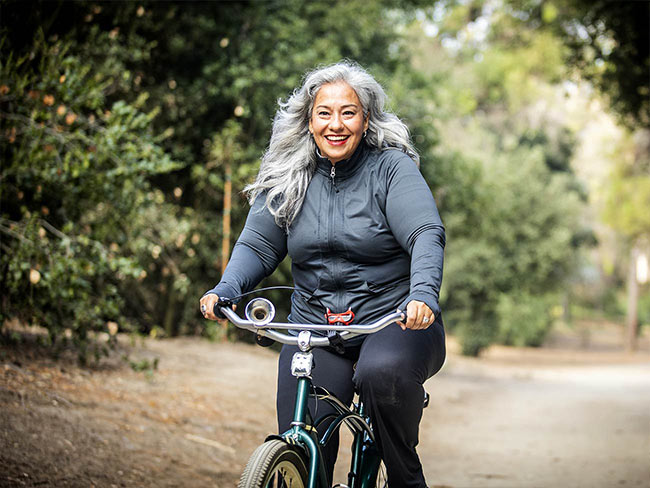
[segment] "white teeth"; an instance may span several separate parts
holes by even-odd
[[[329,140],[336,141],[340,141],[345,139],[349,136],[327,136],[325,137]]]

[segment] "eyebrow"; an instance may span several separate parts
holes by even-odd
[[[343,109],[351,107],[358,108],[358,105],[353,103],[351,104],[347,104],[342,106],[341,108]],[[332,108],[328,105],[324,104],[320,104],[313,108],[317,109],[320,108],[325,108],[329,109]]]

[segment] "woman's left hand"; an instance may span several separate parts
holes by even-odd
[[[406,312],[407,318],[405,322],[397,322],[403,330],[409,329],[416,330],[426,329],[434,322],[435,317],[431,309],[424,303],[416,300],[413,300],[408,303]]]

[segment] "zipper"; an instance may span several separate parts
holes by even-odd
[[[335,294],[333,301],[337,312],[342,312],[345,308],[345,304],[342,303],[342,296],[340,282],[338,278],[340,265],[339,258],[334,251],[335,216],[334,218],[336,203],[332,193],[339,193],[339,190],[336,185],[336,172],[335,167],[333,164],[330,170],[330,177],[331,185],[330,189],[329,214],[328,218],[329,222],[328,233],[328,246],[332,261],[332,270],[334,278]]]

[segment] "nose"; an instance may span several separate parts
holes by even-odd
[[[336,113],[335,112],[330,120],[330,129],[336,131],[340,130],[344,127],[343,126],[342,120],[340,115]]]

